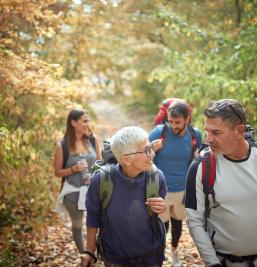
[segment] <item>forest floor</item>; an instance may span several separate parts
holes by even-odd
[[[74,243],[71,236],[71,227],[70,222],[65,222],[56,216],[56,221],[54,225],[47,228],[44,238],[33,245],[33,250],[27,251],[25,256],[26,260],[22,265],[22,267],[32,267],[36,266],[45,267],[80,267],[80,259]],[[114,105],[108,101],[104,100],[99,100],[95,103],[92,103],[92,108],[98,117],[98,122],[96,130],[95,128],[97,134],[101,140],[112,135],[115,131],[125,126],[132,125],[139,126],[149,131],[151,127],[144,118],[144,116],[138,116],[138,114],[134,114],[128,113],[120,109],[118,105]],[[183,267],[203,267],[204,265],[190,236],[185,222],[183,225],[183,231],[179,245],[179,254]],[[170,231],[167,235],[166,255],[166,259],[163,265],[165,267],[171,267],[171,255],[170,248],[171,238]],[[103,262],[98,262],[95,266],[103,266]]]

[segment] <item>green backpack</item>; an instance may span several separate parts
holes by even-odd
[[[99,169],[100,175],[100,201],[102,205],[102,211],[105,212],[110,202],[112,196],[113,188],[113,179],[112,179],[114,171],[114,164],[108,164],[103,166],[102,165]],[[155,165],[154,166],[153,170],[147,172],[147,176],[146,191],[146,198],[157,197],[159,196],[159,174],[157,169]],[[153,213],[153,212],[149,206],[147,206],[148,212],[151,217]]]
[[[102,223],[106,214],[106,211],[111,200],[113,190],[113,186],[114,168],[115,164],[107,164],[103,166],[99,166],[100,178],[100,200],[102,207]],[[159,182],[160,178],[159,177],[159,173],[156,166],[154,165],[153,169],[147,172],[146,187],[145,185],[146,195],[146,199],[153,197],[159,197],[159,189],[160,187]],[[164,250],[166,243],[166,233],[165,228],[163,223],[160,219],[152,210],[148,204],[147,207],[148,213],[150,218],[153,231],[155,235],[162,235],[162,242],[161,249]],[[105,231],[103,227],[99,232],[97,239],[97,252],[98,256],[103,255],[103,249],[101,239],[102,233]]]

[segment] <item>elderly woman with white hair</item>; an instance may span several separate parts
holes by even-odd
[[[114,167],[112,175],[113,185],[113,190],[110,202],[103,215],[99,190],[100,180],[100,173],[96,172],[93,176],[88,190],[86,203],[87,211],[87,243],[86,250],[82,256],[82,266],[93,266],[96,259],[94,255],[96,248],[96,236],[99,228],[98,240],[100,245],[98,251],[101,255],[104,261],[105,266],[110,267],[140,267],[142,266],[155,267],[161,266],[164,258],[165,229],[157,215],[166,212],[166,207],[164,199],[167,191],[164,177],[161,171],[156,168],[153,164],[154,153],[146,131],[138,127],[131,126],[120,129],[111,139],[111,149],[118,162]],[[154,168],[158,176],[158,192],[156,197],[146,198],[146,185]],[[152,210],[152,215],[148,212],[148,208]]]

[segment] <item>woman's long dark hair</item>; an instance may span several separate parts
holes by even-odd
[[[84,114],[88,115],[88,114],[85,110],[81,109],[74,109],[70,111],[67,118],[66,130],[64,138],[66,139],[69,149],[69,151],[75,151],[75,140],[76,142],[75,130],[71,122],[72,120],[77,121],[82,117],[80,116],[86,115]],[[85,135],[81,138],[86,141],[90,137],[87,135]],[[89,135],[93,135],[93,134],[90,128],[89,129]],[[86,142],[85,142],[86,144],[88,143]]]

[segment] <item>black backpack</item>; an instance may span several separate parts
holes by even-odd
[[[102,152],[101,151],[102,156],[102,160],[96,160],[92,167],[91,172],[92,174],[103,166],[111,164],[116,164],[117,162],[117,161],[113,154],[111,150],[110,139],[108,138],[103,141]]]

